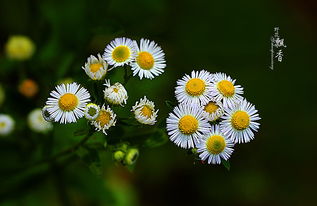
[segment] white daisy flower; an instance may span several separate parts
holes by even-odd
[[[104,84],[106,87],[104,91],[104,99],[110,103],[116,105],[121,105],[126,104],[128,97],[128,96],[127,92],[125,88],[122,84],[118,82],[113,85],[110,84],[110,80],[106,80],[106,84]]]
[[[99,105],[97,105],[93,103],[89,103],[88,105],[87,103],[85,110],[84,109],[84,114],[85,118],[91,121],[95,120],[98,116],[100,111],[100,109]]]
[[[42,115],[45,121],[49,122],[53,122],[54,121],[54,117],[53,119],[52,117],[48,111],[49,105],[48,107],[47,105],[43,107],[42,110]]]
[[[257,131],[259,128],[260,123],[256,122],[256,121],[261,119],[258,114],[257,111],[254,106],[245,99],[241,101],[241,103],[232,108],[229,108],[225,109],[225,115],[221,118],[225,119],[220,123],[222,131],[231,138],[234,143],[246,143],[254,139],[254,135],[253,131]]]
[[[114,67],[122,66],[126,64],[129,64],[135,56],[136,55],[136,51],[135,46],[132,40],[128,38],[123,37],[121,38],[117,38],[112,41],[106,46],[105,51],[103,55],[103,59],[108,62],[108,63]]]
[[[168,135],[170,136],[170,140],[180,147],[185,148],[192,148],[200,142],[201,135],[207,133],[210,129],[210,125],[206,119],[202,116],[203,111],[201,107],[193,105],[180,104],[174,108],[173,113],[170,113],[167,119],[167,127]]]
[[[215,73],[214,76],[214,80],[212,84],[212,86],[211,93],[215,100],[216,101],[222,101],[223,103],[224,108],[231,107],[233,107],[242,100],[243,88],[239,85],[234,85],[236,80],[234,80],[229,76],[224,73]]]
[[[92,80],[100,80],[106,75],[108,67],[108,65],[106,61],[102,59],[101,55],[99,53],[96,57],[92,55],[87,59],[87,63],[86,61],[84,68],[83,66],[82,68],[86,73]]]
[[[27,120],[29,126],[31,130],[35,131],[33,132],[45,133],[52,129],[53,127],[52,123],[50,122],[48,122],[43,118],[42,111],[39,107],[38,109],[35,109],[29,113]]]
[[[96,130],[100,131],[102,130],[105,135],[107,135],[106,130],[108,130],[111,126],[115,126],[116,122],[116,115],[113,111],[109,106],[105,107],[105,105],[103,105],[100,110],[96,119],[90,123],[96,127]]]
[[[203,114],[208,121],[212,122],[217,120],[221,118],[219,117],[222,117],[224,113],[224,110],[221,102],[211,101],[210,101],[206,104],[202,105],[204,109],[203,110]]]
[[[175,94],[177,99],[179,103],[190,104],[194,104],[198,105],[207,104],[210,100],[212,98],[211,93],[211,82],[213,78],[213,75],[207,71],[203,70],[199,71],[193,71],[191,72],[191,76],[187,75],[187,74],[177,81],[177,85],[175,89]]]
[[[133,106],[131,111],[133,111],[135,115],[136,120],[140,123],[142,124],[153,125],[156,123],[157,114],[159,110],[156,110],[155,112],[155,106],[154,102],[151,101],[146,98],[146,96],[144,96],[143,100],[141,97],[140,102],[137,101],[135,105],[136,106]]]
[[[11,133],[13,130],[15,126],[15,122],[14,121],[11,117],[11,116],[3,114],[0,114],[0,136],[5,136]]]
[[[210,132],[206,133],[202,138],[202,139],[201,143],[197,146],[197,152],[202,154],[198,156],[204,161],[208,161],[208,164],[219,164],[221,163],[221,159],[228,160],[230,157],[234,149],[233,148],[234,144],[233,143],[227,136],[222,133],[219,126],[217,125],[213,125]]]
[[[139,79],[146,78],[152,79],[156,76],[160,76],[159,75],[164,72],[164,70],[163,70],[166,66],[165,55],[163,51],[160,46],[159,46],[153,41],[148,40],[142,38],[140,41],[140,46],[138,46],[136,41],[134,41],[136,49],[137,49],[137,55],[133,62],[131,64],[131,68],[133,72],[133,76],[137,75],[141,78]]]
[[[46,103],[48,107],[47,110],[52,118],[53,118],[55,122],[65,123],[69,123],[76,122],[80,118],[84,116],[84,110],[86,106],[87,102],[90,102],[90,95],[87,90],[76,83],[69,84],[63,84],[56,86],[56,90],[55,90],[50,93],[51,97],[49,97]]]

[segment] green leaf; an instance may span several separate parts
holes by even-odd
[[[230,164],[229,160],[222,160],[222,164],[229,172],[230,170]]]

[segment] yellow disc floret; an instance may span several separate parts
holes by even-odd
[[[93,63],[95,64],[91,64],[90,67],[90,71],[94,73],[100,70],[103,66],[101,63]]]
[[[78,104],[78,100],[77,96],[71,93],[67,93],[60,97],[58,104],[59,102],[59,107],[64,111],[70,111],[74,110],[77,106]]]
[[[192,134],[197,131],[198,127],[198,120],[194,117],[190,115],[184,115],[179,121],[178,125],[179,129],[183,134],[188,134],[186,135]]]
[[[152,55],[148,52],[147,52],[143,51],[145,52],[140,52],[137,57],[136,59],[137,61],[137,63],[142,69],[147,70],[151,70],[154,65],[154,59]]]
[[[217,87],[220,93],[226,97],[230,97],[234,95],[235,91],[235,88],[231,81],[225,80],[223,80],[221,81],[217,84]]]
[[[205,104],[204,110],[209,113],[211,114],[215,112],[219,107],[219,106],[214,103],[216,102],[209,102],[206,106]]]
[[[238,130],[243,130],[247,128],[248,128],[248,127],[250,123],[250,118],[247,112],[243,111],[238,111],[233,114],[231,119],[231,123],[234,128]]]
[[[98,116],[95,121],[98,122],[99,122],[100,126],[103,127],[109,123],[111,119],[111,114],[107,111],[100,111],[99,115]]]
[[[144,116],[148,118],[150,118],[153,113],[152,109],[148,106],[146,105],[144,105],[141,110],[141,114]]]
[[[113,88],[113,91],[116,93],[118,93],[119,89],[117,88]]]
[[[122,45],[117,47],[113,50],[112,54],[112,58],[117,62],[124,62],[129,58],[131,54],[130,49],[126,46],[122,46]]]
[[[225,148],[226,144],[224,137],[223,137],[219,135],[212,135],[214,136],[210,136],[206,142],[206,146],[208,151],[212,154],[216,155],[221,153]]]
[[[205,90],[206,86],[204,81],[198,78],[194,78],[190,79],[186,84],[186,87],[185,88],[187,93],[192,96],[197,96],[202,94]]]

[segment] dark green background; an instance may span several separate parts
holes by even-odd
[[[5,139],[0,139],[0,170],[1,174],[0,199],[1,205],[190,205],[312,205],[316,204],[316,107],[315,89],[316,85],[316,5],[311,1],[256,1],[252,0],[234,1],[177,1],[145,0],[125,1],[121,0],[105,1],[39,1],[10,0],[0,2],[0,44],[2,48],[0,55],[0,80],[6,90],[7,98],[0,112],[12,114],[17,121],[19,132]],[[110,159],[104,169],[102,178],[94,175],[82,161],[75,157],[69,159],[66,165],[53,167],[50,172],[41,168],[16,174],[9,172],[18,165],[44,155],[48,137],[34,134],[27,130],[25,124],[26,115],[34,108],[43,106],[49,92],[60,78],[70,77],[84,84],[88,78],[81,68],[90,54],[102,53],[106,44],[114,38],[124,36],[134,39],[148,38],[157,42],[166,53],[167,66],[164,74],[152,80],[141,80],[134,78],[126,85],[129,93],[128,109],[136,100],[145,95],[155,102],[162,119],[171,110],[164,104],[164,100],[174,100],[174,89],[177,79],[194,69],[206,69],[211,72],[226,72],[244,87],[245,97],[256,106],[262,119],[259,133],[251,143],[236,146],[231,159],[231,168],[229,172],[222,166],[204,165],[170,142],[158,148],[141,150],[140,157],[133,172],[115,165]],[[6,60],[3,48],[9,36],[16,34],[28,35],[35,42],[37,49],[32,59],[22,63],[17,63]],[[282,63],[276,63],[273,71],[269,69],[270,63],[270,37],[275,26],[280,26],[280,34],[287,46],[284,50],[285,56]],[[36,80],[41,87],[40,92],[33,100],[26,99],[17,93],[17,84],[26,77]],[[53,149],[57,151],[68,146],[74,142],[64,131],[73,131],[67,126],[56,125],[54,132]],[[110,78],[121,81],[123,72],[119,70],[108,74]],[[104,158],[111,159],[111,153]]]

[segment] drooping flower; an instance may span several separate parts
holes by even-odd
[[[107,72],[108,66],[107,62],[102,58],[100,54],[98,54],[97,57],[96,57],[92,55],[87,59],[87,63],[86,61],[84,68],[83,66],[82,68],[86,73],[92,80],[101,80],[105,76]]]
[[[95,126],[96,130],[101,131],[105,134],[107,135],[106,130],[108,130],[111,126],[115,126],[116,122],[116,115],[113,111],[109,106],[105,107],[105,105],[103,105],[100,110],[97,117],[94,121],[91,122],[91,124]]]
[[[132,111],[134,112],[136,120],[142,124],[153,125],[155,124],[157,116],[158,110],[155,111],[155,105],[153,101],[148,100],[146,96],[145,95],[143,99],[141,98],[139,102],[137,101],[135,105],[135,106],[132,107]]]
[[[110,103],[115,105],[119,105],[123,106],[127,102],[128,96],[127,92],[125,88],[122,84],[118,82],[113,85],[110,84],[110,80],[106,80],[106,83],[104,84],[106,87],[104,91],[104,97],[106,101]]]

